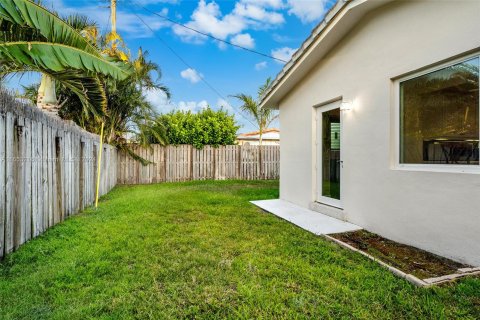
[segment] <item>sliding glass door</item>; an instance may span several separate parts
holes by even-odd
[[[341,171],[342,167],[341,154],[341,122],[340,101],[317,108],[317,113],[317,201],[325,204],[337,207],[341,207]]]

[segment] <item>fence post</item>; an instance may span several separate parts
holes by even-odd
[[[31,120],[27,118],[24,119],[23,152],[24,159],[23,164],[23,175],[24,179],[23,184],[23,198],[24,208],[23,206],[24,240],[25,242],[31,239],[32,235],[32,207],[31,186],[32,170],[31,166],[32,162],[31,143]]]
[[[55,153],[56,161],[55,165],[56,177],[56,182],[57,204],[57,210],[54,221],[55,224],[63,220],[64,218],[63,196],[62,181],[62,166],[64,159],[64,152],[61,147],[62,138],[58,136],[55,139]]]
[[[165,146],[164,151],[164,170],[165,176],[164,174],[165,180],[165,182],[168,182],[168,177],[167,175],[168,171],[167,167],[168,167],[167,159],[168,161],[168,155],[167,155],[169,147],[167,146]]]
[[[14,124],[14,117],[8,112],[5,118],[5,142],[5,152],[6,164],[5,169],[6,183],[5,216],[4,253],[6,254],[14,250],[14,223],[15,201],[14,180],[15,182],[15,167],[16,163],[14,161],[16,147],[15,146],[16,135],[17,135]]]
[[[216,158],[217,154],[217,150],[214,146],[213,149],[212,153],[213,169],[213,179],[216,180],[218,179],[217,166],[217,160]]]
[[[19,117],[16,128],[16,131],[14,137],[14,155],[13,159],[15,165],[13,170],[14,182],[14,197],[15,199],[14,204],[13,227],[13,240],[14,248],[16,249],[22,244],[24,239],[21,234],[25,231],[22,229],[23,223],[22,219],[23,203],[23,184],[22,173],[24,156],[22,152],[23,148],[22,146],[24,142],[23,123],[23,118]]]
[[[84,193],[85,179],[84,174],[85,176],[84,169],[85,146],[85,142],[81,140],[80,145],[79,166],[79,210],[83,210],[84,208]]]
[[[4,254],[5,241],[4,234],[5,227],[6,201],[5,197],[6,191],[6,176],[5,172],[7,157],[6,159],[5,142],[5,133],[6,129],[5,124],[5,115],[0,114],[0,174],[0,260]]]
[[[193,145],[190,145],[190,159],[189,159],[190,179],[192,182],[194,179],[194,160],[194,149]]]
[[[237,179],[241,179],[242,157],[242,145],[238,145],[240,146],[237,146],[237,165]]]
[[[264,175],[263,160],[263,145],[259,145],[259,164],[260,168],[259,173],[260,175],[260,179],[264,179]]]

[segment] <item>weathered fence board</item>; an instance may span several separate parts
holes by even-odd
[[[151,162],[144,167],[139,161],[134,160],[128,155],[123,152],[118,152],[117,162],[116,166],[117,170],[118,184],[145,184],[163,182],[170,182],[213,179],[217,180],[234,179],[279,179],[279,163],[280,157],[279,146],[241,146],[235,145],[214,147],[206,146],[202,149],[197,149],[190,145],[168,146],[153,145],[148,148],[142,148],[138,146],[133,146],[134,153]]]
[[[99,137],[83,130],[75,125],[47,115],[34,107],[20,102],[7,93],[0,89],[0,258],[17,248],[25,242],[37,236],[49,228],[93,203],[95,195],[96,178],[96,163],[99,141]],[[101,196],[115,186],[117,179],[117,150],[109,145],[104,145],[100,191]]]
[[[0,114],[0,258],[2,258],[4,254],[5,236],[5,206],[3,205],[5,202],[6,180],[5,169],[6,169],[5,162],[5,117],[3,114]]]

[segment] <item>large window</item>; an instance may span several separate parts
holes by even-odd
[[[409,164],[441,164],[464,165],[479,165],[479,73],[480,59],[478,56],[424,75],[400,82],[400,163]]]

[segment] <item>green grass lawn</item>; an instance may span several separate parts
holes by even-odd
[[[368,259],[339,247],[260,210],[247,201],[278,197],[278,182],[236,182],[197,182],[128,187],[119,187],[103,198],[97,212],[91,209],[64,222],[7,257],[0,265],[0,319],[176,319],[180,318],[211,319],[217,318],[270,319],[338,318],[347,319],[476,319],[480,318],[480,279],[465,279],[457,283],[430,289],[417,288],[398,278]]]

